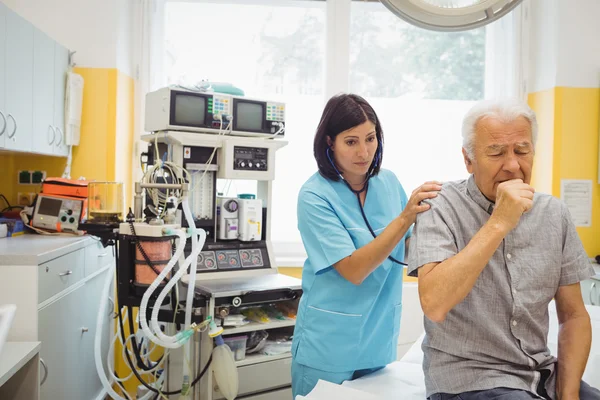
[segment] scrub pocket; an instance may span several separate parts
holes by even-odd
[[[342,371],[348,371],[355,364],[360,348],[360,341],[363,322],[363,315],[342,313],[310,306],[308,306],[306,312],[306,318],[304,326],[304,332],[298,352],[298,361],[310,366],[317,365],[322,369],[333,368]]]

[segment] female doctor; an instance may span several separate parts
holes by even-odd
[[[304,265],[302,280],[303,294],[300,301],[293,341],[292,386],[294,397],[308,394],[320,379],[339,384],[346,380],[352,380],[378,370],[396,359],[397,340],[400,327],[403,271],[399,260],[403,260],[410,226],[415,222],[416,214],[428,210],[429,206],[419,202],[436,196],[441,187],[438,182],[428,182],[416,189],[408,199],[399,181],[391,171],[380,169],[383,156],[383,133],[380,122],[373,108],[362,97],[351,94],[343,94],[330,98],[324,110],[314,140],[314,154],[319,170],[301,188],[298,200],[298,226],[308,257]]]

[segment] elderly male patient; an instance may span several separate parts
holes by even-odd
[[[565,205],[553,196],[536,193],[530,184],[537,130],[536,115],[526,104],[511,100],[478,103],[468,112],[463,123],[463,156],[470,177],[465,180],[445,183],[437,198],[429,200],[431,211],[418,215],[410,247],[409,274],[418,277],[421,304],[425,314],[424,369],[427,393],[429,400],[530,399],[600,399],[600,392],[582,381],[591,343],[591,323],[583,302],[579,282],[594,274]],[[548,305],[554,297],[560,326],[557,359],[552,356],[547,346],[549,324]]]

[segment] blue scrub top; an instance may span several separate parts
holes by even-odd
[[[298,226],[308,257],[304,265],[302,279],[303,294],[299,306],[293,342],[292,353],[296,362],[309,367],[331,372],[344,372],[383,366],[395,360],[401,314],[403,267],[387,259],[366,278],[362,284],[355,285],[342,277],[332,265],[350,255],[357,249],[369,243],[373,238],[362,217],[357,197],[342,181],[331,181],[316,173],[301,188],[298,201]],[[407,204],[408,199],[398,179],[390,170],[380,170],[379,174],[370,179],[364,206],[366,217],[378,236],[394,218],[398,217]],[[390,253],[396,259],[403,260],[405,251],[404,240],[410,233]]]

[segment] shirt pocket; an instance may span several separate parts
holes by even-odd
[[[299,362],[315,368],[325,369],[326,367],[341,368],[345,370],[352,370],[359,352],[363,318],[361,314],[342,313],[308,305],[306,313],[306,320],[302,342],[299,347]]]

